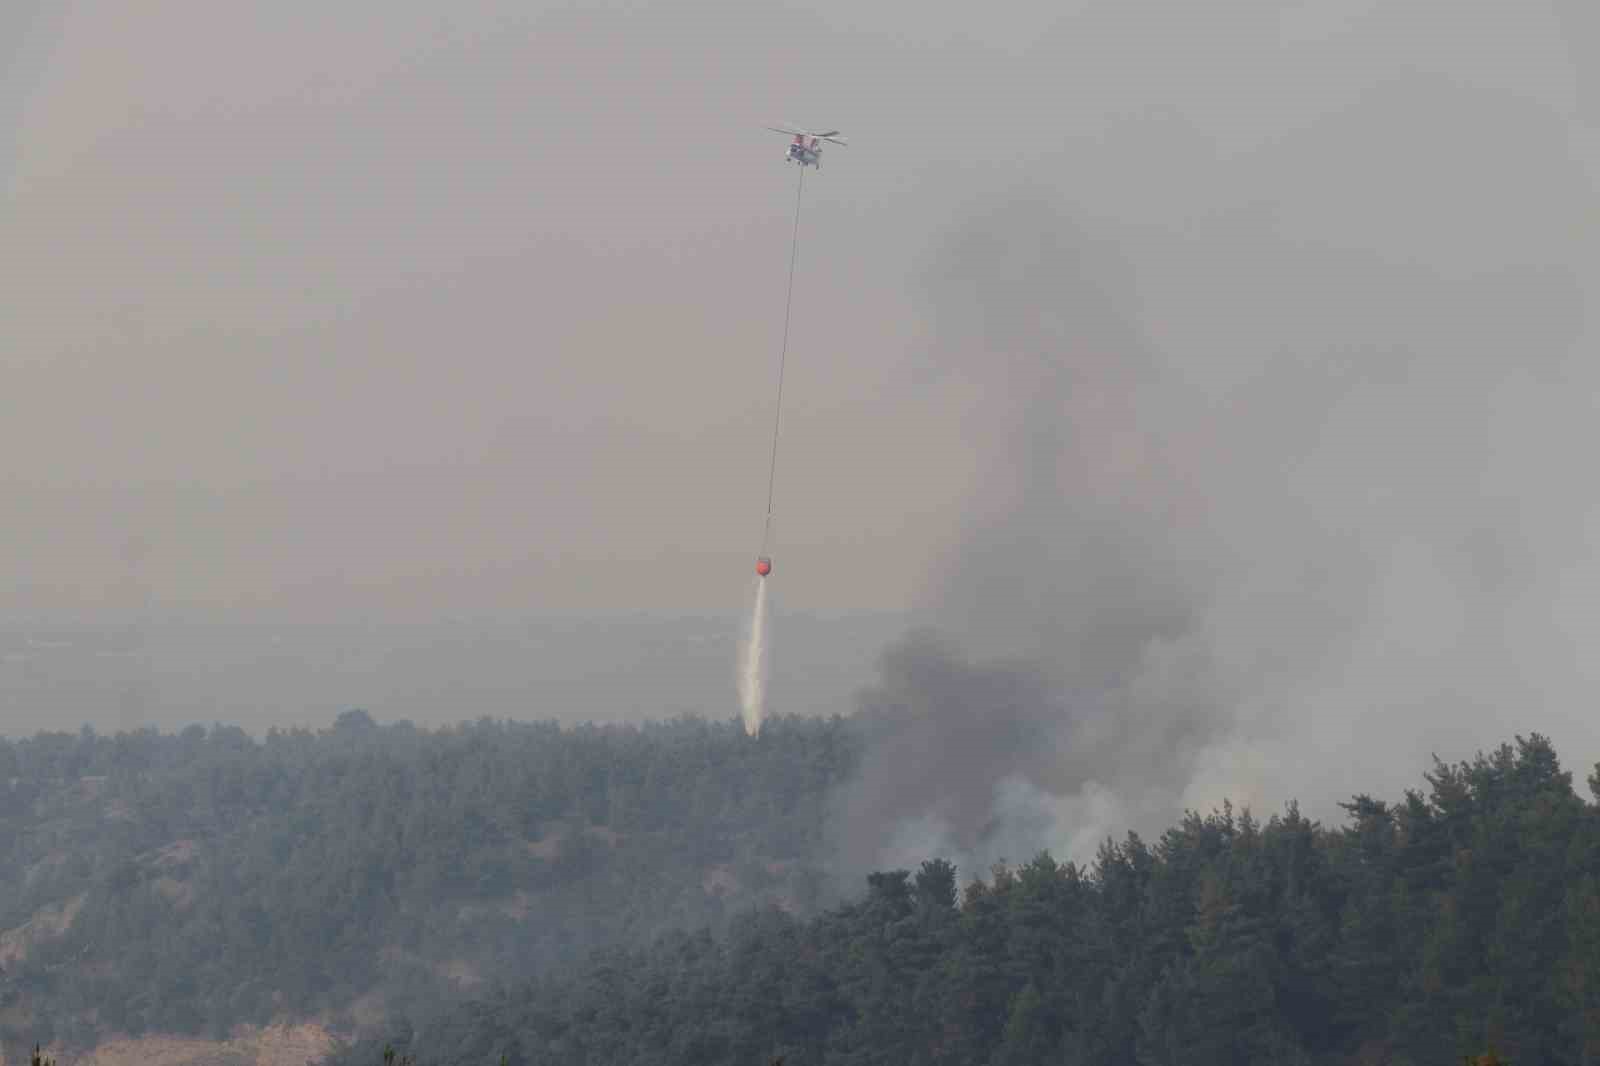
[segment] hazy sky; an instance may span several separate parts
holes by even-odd
[[[168,3],[7,6],[0,157],[8,165],[0,211],[0,472],[9,505],[0,533],[1,616],[412,620],[539,611],[738,610],[760,529],[795,172],[767,123],[836,124],[853,140],[808,177],[778,493],[777,590],[791,609],[938,607],[967,650],[1042,657],[1064,692],[1094,691],[1104,715],[1200,713],[1217,727],[1187,766],[1197,802],[1227,785],[1269,796],[1362,732],[1415,723],[1384,746],[1397,780],[1415,780],[1417,754],[1545,727],[1575,760],[1600,754],[1600,584],[1594,299],[1599,274],[1596,19],[1587,0],[1110,0],[1028,4],[470,3]]]
[[[810,183],[779,502],[784,590],[793,605],[899,605],[914,591],[940,533],[951,528],[972,459],[940,394],[906,378],[918,341],[910,271],[975,188],[1002,188],[1017,159],[1068,152],[1067,138],[1029,85],[995,86],[1047,15],[968,39],[954,14],[900,18],[760,5],[176,4],[81,4],[33,21],[22,75],[5,83],[18,143],[5,204],[3,477],[11,500],[3,563],[13,611],[126,608],[145,590],[160,605],[315,618],[631,607],[729,607],[741,601],[760,529],[795,168],[783,165],[784,139],[761,126],[786,121],[847,125],[863,146],[837,150]]]
[[[980,391],[931,373],[925,269],[954,229],[1028,191],[1129,242],[1129,272],[1152,288],[1138,321],[1209,396],[1245,389],[1276,360],[1320,360],[1315,344],[1292,351],[1296,311],[1324,319],[1375,310],[1328,293],[1320,306],[1211,305],[1201,334],[1188,281],[1318,244],[1430,271],[1479,272],[1538,259],[1570,290],[1595,203],[1578,158],[1580,64],[1549,4],[1420,2],[1036,3],[975,12],[969,4],[528,3],[166,3],[15,5],[0,115],[14,143],[2,209],[0,466],[8,501],[0,565],[10,613],[202,608],[291,619],[630,607],[721,608],[738,604],[759,528],[794,174],[766,122],[838,125],[853,137],[809,181],[778,499],[782,590],[791,605],[896,607],[922,594],[933,559],[956,543],[972,485],[988,478]],[[1238,351],[1243,318],[1277,317]]]

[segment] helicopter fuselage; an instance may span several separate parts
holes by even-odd
[[[812,138],[808,144],[799,137],[789,145],[786,160],[803,166],[809,165],[820,169],[820,157],[822,153],[821,147],[816,138]]]

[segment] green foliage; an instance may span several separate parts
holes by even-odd
[[[223,1033],[237,1023],[338,1012],[376,988],[392,1017],[393,1046],[356,1043],[333,1066],[444,1064],[830,1064],[1251,1064],[1600,1063],[1600,808],[1579,799],[1548,741],[1535,735],[1456,765],[1439,763],[1397,803],[1354,796],[1343,828],[1323,828],[1291,806],[1262,824],[1247,812],[1191,813],[1156,840],[1107,841],[1086,868],[1045,855],[974,878],[942,859],[866,875],[864,895],[832,910],[818,910],[823,816],[830,788],[850,773],[857,741],[849,722],[778,719],[753,743],[731,722],[577,729],[484,722],[434,734],[348,712],[324,732],[273,732],[260,744],[229,728],[117,735],[49,734],[0,746],[0,930],[49,929],[0,972],[0,1035],[11,1047],[84,1045],[105,1031]]]
[[[731,1066],[783,1056],[791,1064],[1185,1064],[1538,1063],[1580,1066],[1600,1060],[1600,811],[1578,799],[1547,741],[1536,736],[1459,765],[1436,765],[1428,789],[1394,806],[1358,795],[1343,829],[1324,829],[1290,808],[1263,824],[1231,809],[1187,817],[1151,848],[1135,836],[1105,845],[1087,870],[1043,854],[1020,868],[998,866],[957,894],[954,868],[932,859],[913,877],[906,871],[873,872],[861,899],[803,921],[774,910],[736,920],[724,938],[672,933],[648,947],[607,953],[579,976],[548,978],[506,991],[433,1027],[409,1046],[421,1063],[486,1062],[507,1053],[514,1066],[650,1063],[668,1066]],[[350,1066],[370,1060],[370,1052],[353,1048]]]
[[[36,937],[25,958],[6,962],[0,986],[0,1039],[14,1049],[46,1032],[90,1043],[98,1032],[224,1034],[235,1024],[339,1012],[374,990],[396,1018],[412,1018],[493,982],[544,974],[607,947],[683,927],[723,928],[738,910],[776,899],[798,909],[815,906],[823,803],[855,750],[841,720],[777,718],[751,743],[736,722],[673,721],[634,728],[483,722],[435,732],[377,724],[363,711],[348,711],[326,731],[272,731],[259,744],[237,729],[192,727],[179,734],[44,734],[0,747],[0,852],[0,932],[72,909],[76,915],[63,935]]]

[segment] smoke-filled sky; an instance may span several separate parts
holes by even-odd
[[[1099,731],[1106,788],[1156,776],[1183,802],[1343,791],[1411,782],[1426,751],[1456,755],[1519,730],[1545,729],[1573,763],[1600,756],[1600,631],[1593,298],[1600,275],[1600,26],[1587,0],[1165,0],[1011,4],[462,3],[163,3],[9,4],[0,18],[0,347],[1,617],[403,621],[626,609],[733,611],[741,605],[761,520],[794,174],[768,124],[838,125],[853,140],[808,176],[778,489],[777,587],[792,609],[934,608],[963,656],[1025,658],[1052,703]],[[1070,799],[1085,780],[1036,777],[1030,785]]]
[[[781,575],[793,606],[898,606],[925,590],[930,564],[975,514],[968,488],[986,483],[1014,411],[983,402],[991,383],[929,377],[954,348],[924,273],[953,237],[1027,194],[1092,227],[1119,269],[1126,330],[1156,351],[1143,366],[1216,417],[1221,461],[1298,449],[1308,463],[1389,464],[1311,435],[1304,407],[1333,419],[1396,403],[1397,352],[1424,344],[1428,367],[1484,401],[1510,376],[1572,349],[1593,234],[1591,35],[1582,3],[1428,2],[1024,3],[977,14],[968,4],[504,3],[164,3],[7,5],[6,157],[1,337],[6,611],[65,613],[157,607],[314,619],[737,604],[759,526],[793,173],[767,123],[836,124],[855,139],[810,179],[779,500]],[[1443,440],[1407,463],[1482,471],[1485,457]],[[1201,466],[1198,497],[1237,484],[1247,506],[1274,488]],[[1364,379],[1369,396],[1340,399],[1330,347]],[[1064,323],[1108,312],[1065,290],[1050,295]],[[1491,304],[1444,279],[1491,289],[1504,276],[1526,297]],[[1422,430],[1490,412],[1413,412]],[[1141,358],[1121,348],[1103,355],[1130,375]],[[1170,437],[1164,418],[1120,435]],[[1458,357],[1444,348],[1464,334],[1481,346]]]

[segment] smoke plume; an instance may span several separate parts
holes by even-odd
[[[1573,240],[1516,241],[1457,258],[1458,243],[1407,223],[1406,206],[1373,198],[1355,240],[1334,240],[1349,209],[1230,213],[1175,233],[1072,217],[1047,196],[1023,197],[957,225],[927,272],[930,385],[965,395],[965,433],[982,460],[957,549],[928,585],[940,632],[911,634],[883,660],[880,683],[860,701],[869,741],[861,776],[839,795],[836,824],[843,875],[944,854],[976,873],[995,859],[1026,860],[1041,848],[1084,862],[1107,835],[1158,831],[1186,808],[1208,809],[1227,798],[1266,814],[1293,798],[1324,819],[1353,791],[1395,792],[1415,781],[1432,752],[1453,760],[1533,729],[1548,734],[1577,766],[1600,755],[1600,728],[1589,714],[1600,651],[1592,604],[1600,572],[1585,537],[1597,513],[1577,458],[1600,444],[1581,406],[1593,375],[1583,362],[1582,255]],[[1374,131],[1342,130],[1351,152],[1386,121],[1373,113]]]
[[[1047,846],[1066,858],[1086,859],[1104,837],[1136,824],[1153,824],[1179,807],[1200,752],[1227,727],[1224,702],[1201,638],[1207,590],[1205,569],[1188,565],[1173,535],[1194,487],[1150,417],[1159,377],[1113,249],[1076,230],[1040,202],[1025,202],[974,220],[954,236],[928,275],[939,367],[979,395],[974,421],[987,459],[959,548],[934,585],[939,632],[914,633],[884,657],[881,683],[861,698],[869,742],[861,776],[841,798],[842,860],[847,877],[865,865],[908,864],[937,853],[980,869],[999,859],[1020,860]]]

